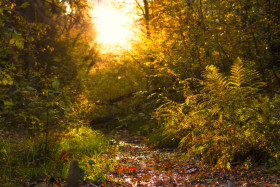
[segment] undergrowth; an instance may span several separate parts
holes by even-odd
[[[276,95],[271,99],[260,92],[264,84],[260,80],[259,74],[255,71],[245,67],[239,58],[232,67],[230,76],[226,76],[220,73],[216,67],[212,66],[207,66],[203,74],[204,81],[200,81],[201,87],[198,94],[187,94],[184,103],[178,103],[171,101],[158,108],[156,112],[161,130],[158,142],[162,141],[167,142],[174,141],[178,142],[178,147],[185,151],[188,157],[195,157],[199,158],[204,162],[220,168],[225,168],[230,169],[232,164],[238,162],[242,163],[248,168],[258,164],[267,163],[275,163],[279,162],[280,151],[280,138],[279,140],[280,118],[279,114],[280,108],[280,96]],[[191,89],[188,87],[186,93],[191,93]]]
[[[54,134],[50,138],[48,143],[49,148],[46,153],[45,146],[45,138],[41,137],[21,139],[13,139],[13,136],[7,137],[1,136],[0,147],[0,163],[1,167],[0,174],[0,184],[11,186],[16,185],[24,185],[35,178],[44,176],[49,179],[52,177],[58,181],[62,182],[67,178],[70,161],[73,159],[78,159],[82,172],[82,180],[91,180],[100,182],[104,182],[106,179],[106,173],[110,168],[114,167],[114,160],[108,157],[112,152],[110,148],[108,138],[100,132],[93,130],[90,127],[84,126],[77,128],[70,128],[67,132]]]
[[[109,172],[115,165],[115,161],[112,155],[114,150],[110,147],[109,142],[109,138],[107,137],[99,131],[90,129],[91,128],[83,126],[79,128],[70,129],[68,134],[63,138],[60,144],[60,151],[62,155],[66,155],[64,157],[67,161],[67,165],[64,165],[63,172],[63,177],[66,178],[68,173],[69,165],[68,160],[72,158],[79,160],[81,170],[82,170],[82,180],[88,180],[102,182],[106,182],[106,172]]]

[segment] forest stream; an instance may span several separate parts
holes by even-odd
[[[115,155],[118,162],[118,165],[115,170],[110,172],[107,177],[106,186],[162,186],[162,187],[169,186],[222,186],[226,187],[237,186],[280,186],[280,180],[278,175],[269,174],[264,172],[261,167],[248,170],[239,166],[237,166],[230,171],[222,170],[211,170],[206,165],[202,166],[199,162],[187,160],[182,158],[182,154],[179,151],[162,149],[153,149],[145,145],[146,137],[137,135],[130,135],[125,129],[116,135],[111,135],[113,146],[117,150]],[[91,183],[87,183],[88,186],[99,186],[99,185]]]
[[[126,186],[140,187],[167,186],[241,186],[280,187],[280,4],[280,0],[93,0],[0,0],[0,186],[53,187],[65,186],[69,187]]]

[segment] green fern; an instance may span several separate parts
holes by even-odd
[[[242,64],[234,64],[231,69],[231,75],[229,79],[230,84],[232,88],[240,88],[242,84],[246,83],[247,81],[246,71]]]
[[[263,85],[263,83],[259,81],[260,77],[259,73],[257,71],[248,69],[244,67],[242,61],[239,59],[241,58],[237,58],[231,69],[231,75],[229,78],[229,85],[231,89],[243,90],[245,89],[250,90],[257,89]]]
[[[231,75],[228,77],[218,72],[220,70],[219,69],[212,65],[206,67],[206,69],[202,74],[206,84],[204,91],[208,91],[210,93],[217,95],[223,95],[227,93],[236,90],[234,91],[248,92],[253,93],[253,92],[258,90],[259,88],[263,86],[263,84],[260,80],[260,75],[257,71],[248,69],[244,66],[240,58],[237,58],[230,71]]]
[[[207,66],[205,71],[203,72],[202,76],[204,77],[206,84],[205,91],[209,91],[210,93],[214,93],[218,91],[219,92],[221,93],[221,91],[226,92],[227,92],[228,86],[229,83],[227,79],[223,74],[219,73],[217,68],[215,66],[211,65],[209,66]]]

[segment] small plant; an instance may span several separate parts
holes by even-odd
[[[114,168],[116,164],[116,160],[112,157],[110,157],[110,154],[103,155],[99,154],[95,155],[93,155],[93,157],[84,161],[82,161],[80,166],[83,172],[83,174],[82,176],[83,180],[92,181],[96,181],[100,183],[104,183],[107,182],[109,172]]]

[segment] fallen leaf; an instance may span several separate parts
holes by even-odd
[[[136,171],[138,169],[135,167],[131,167],[127,169],[130,171]]]

